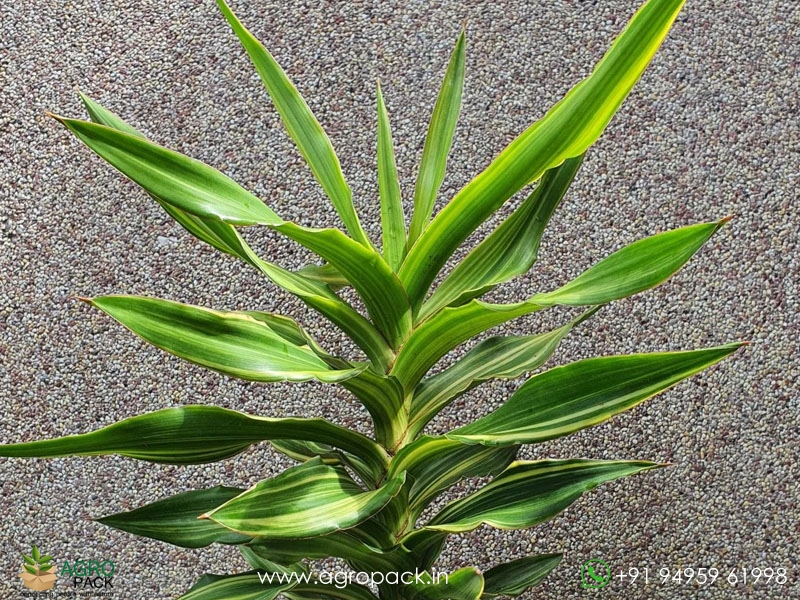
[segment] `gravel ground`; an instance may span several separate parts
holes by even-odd
[[[630,567],[716,567],[725,575],[706,588],[614,581],[600,593],[609,598],[798,598],[798,441],[798,220],[794,206],[798,180],[798,79],[800,11],[795,0],[692,0],[630,99],[594,148],[544,240],[538,268],[493,294],[496,300],[517,299],[560,284],[621,245],[659,230],[736,215],[682,272],[658,289],[607,308],[565,341],[551,365],[599,354],[686,348],[746,339],[754,344],[718,366],[606,424],[526,451],[526,456],[638,458],[672,462],[673,467],[598,488],[545,527],[514,533],[482,529],[451,541],[440,567],[490,566],[531,552],[565,552],[563,564],[529,599],[583,598],[578,569],[587,558],[604,558],[617,572]],[[264,198],[283,216],[305,224],[336,225],[331,211],[284,132],[275,111],[212,0],[31,1],[0,6],[0,439],[11,442],[88,431],[125,417],[177,404],[207,402],[270,415],[317,415],[365,429],[366,417],[346,396],[321,385],[249,385],[209,373],[150,348],[98,312],[69,299],[71,295],[148,294],[222,308],[257,308],[294,315],[332,349],[351,350],[312,313],[234,260],[216,254],[183,232],[146,195],[90,153],[43,113],[83,115],[74,88],[83,89],[162,143],[212,164]],[[449,197],[588,71],[639,4],[639,0],[266,2],[240,0],[233,6],[288,70],[334,141],[367,229],[378,236],[374,147],[374,90],[380,76],[393,125],[404,196],[410,198],[426,125],[451,47],[465,18],[470,27],[465,102],[441,199]],[[89,520],[197,486],[251,484],[289,465],[264,444],[222,464],[181,468],[150,465],[116,457],[47,460],[0,460],[2,519],[0,523],[0,597],[20,598],[19,554],[36,541],[57,560],[113,560],[116,566],[114,599],[174,598],[204,572],[231,572],[244,566],[234,548],[177,549],[106,528]],[[446,412],[433,430],[472,419],[507,397],[517,383],[484,387]],[[787,568],[789,585],[729,586],[723,578],[733,567]],[[293,268],[309,256],[259,230],[247,234],[262,254]],[[531,332],[564,320],[564,311],[507,326],[506,332]]]

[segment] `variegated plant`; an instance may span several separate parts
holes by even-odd
[[[478,297],[533,267],[544,228],[571,183],[589,146],[598,138],[666,36],[685,0],[650,0],[638,12],[591,74],[508,146],[433,217],[433,209],[443,178],[462,96],[466,37],[459,36],[431,119],[414,193],[413,216],[406,230],[387,111],[377,90],[377,164],[383,231],[380,251],[361,226],[337,157],[325,132],[276,61],[220,0],[220,8],[252,60],[289,133],[340,216],[345,229],[313,229],[285,221],[258,198],[212,167],[160,146],[88,97],[82,97],[92,122],[55,117],[92,150],[145,189],[172,217],[197,238],[243,261],[329,319],[363,351],[365,360],[347,360],[329,353],[290,317],[257,311],[221,311],[146,297],[106,296],[86,300],[152,344],[189,361],[232,377],[261,382],[317,380],[343,386],[362,402],[374,422],[373,438],[319,418],[257,416],[206,405],[171,408],[131,418],[92,433],[0,447],[0,455],[17,457],[115,454],[174,465],[224,460],[265,439],[300,464],[247,490],[225,487],[187,491],[137,509],[99,519],[103,524],[192,549],[214,543],[237,544],[253,571],[204,578],[185,595],[186,600],[272,598],[283,592],[288,598],[373,598],[374,591],[358,584],[262,583],[257,571],[302,573],[310,567],[303,561],[338,556],[359,572],[430,572],[448,535],[487,525],[504,529],[528,528],[552,518],[588,490],[604,482],[660,466],[652,462],[586,459],[515,461],[519,446],[556,438],[605,421],[728,356],[739,344],[680,352],[612,356],[579,361],[532,376],[505,403],[479,420],[441,435],[424,434],[426,423],[458,397],[488,380],[517,378],[541,366],[568,332],[604,304],[656,286],[676,272],[725,221],[701,223],[643,238],[616,252],[565,285],[512,304],[488,303]],[[467,599],[523,594],[558,564],[559,554],[520,558],[482,572],[471,566],[452,572],[448,582],[382,584],[376,588],[382,599]],[[535,335],[487,337],[449,368],[436,372],[437,361],[469,339],[510,320],[558,305],[587,308],[560,328]],[[257,256],[239,234],[237,226],[268,226],[317,254],[325,263],[291,271]],[[432,282],[459,245],[512,196],[534,183],[533,192],[429,293]],[[423,519],[427,506],[461,479],[491,475],[492,482]],[[336,292],[352,285],[367,310],[363,316]]]

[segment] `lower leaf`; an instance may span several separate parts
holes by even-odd
[[[452,533],[470,531],[484,523],[500,529],[518,529],[530,527],[550,519],[565,509],[584,493],[605,482],[662,466],[655,463],[643,461],[608,461],[572,459],[562,460],[520,461],[513,463],[498,477],[474,494],[450,503],[427,524],[425,528]]]
[[[239,544],[249,541],[250,537],[234,533],[218,524],[207,520],[199,520],[198,516],[241,494],[242,489],[218,486],[210,489],[185,492],[144,506],[134,510],[115,514],[97,519],[102,524],[134,534],[163,541],[175,545],[188,548],[199,548],[214,543]]]
[[[502,596],[516,597],[538,584],[553,570],[557,567],[562,558],[562,554],[548,554],[536,556],[527,557],[493,567],[484,573],[485,586],[482,597],[487,599]]]
[[[298,583],[294,581],[279,581],[277,576],[273,582],[266,581],[262,582],[263,575],[256,571],[252,571],[234,575],[205,575],[185,594],[178,599],[181,600],[272,600],[280,594],[293,588]]]

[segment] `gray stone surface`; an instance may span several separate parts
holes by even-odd
[[[690,2],[651,67],[586,161],[578,180],[553,221],[534,272],[496,291],[493,298],[510,301],[559,284],[625,243],[666,228],[736,215],[678,276],[654,291],[609,306],[565,341],[551,365],[599,354],[686,348],[746,339],[754,344],[712,369],[604,425],[524,451],[526,456],[636,458],[670,461],[673,467],[597,488],[548,525],[516,533],[481,530],[451,540],[441,568],[475,564],[482,568],[529,553],[564,551],[563,565],[530,598],[583,598],[578,572],[583,560],[602,557],[618,572],[629,567],[716,567],[724,574],[712,588],[614,582],[601,593],[610,598],[798,598],[798,583],[798,331],[798,78],[800,11],[795,0],[695,0]],[[256,308],[294,315],[333,350],[352,350],[310,311],[233,259],[222,257],[184,233],[147,196],[71,138],[44,111],[83,116],[74,88],[85,90],[160,142],[220,168],[266,200],[279,214],[304,224],[336,225],[332,212],[284,132],[263,88],[211,0],[67,1],[31,0],[0,5],[0,439],[7,442],[89,431],[119,418],[178,404],[211,403],[269,415],[318,415],[366,429],[366,415],[344,394],[322,385],[250,385],[209,373],[157,351],[70,296],[116,293],[149,294],[221,308]],[[441,200],[449,197],[588,71],[639,4],[639,0],[414,2],[253,2],[233,6],[288,70],[334,141],[369,233],[378,233],[374,147],[374,89],[380,76],[392,120],[404,195],[410,200],[427,122],[444,67],[463,18],[470,26],[465,100]],[[99,526],[90,518],[136,506],[194,486],[251,484],[289,465],[264,445],[229,461],[179,469],[113,457],[40,461],[0,459],[0,597],[20,598],[19,553],[36,542],[57,560],[114,560],[116,599],[174,598],[204,572],[229,572],[244,566],[234,549],[179,550]],[[506,398],[519,382],[484,387],[447,411],[432,430],[481,415]],[[729,587],[724,578],[733,567],[787,568],[791,584]],[[257,250],[288,267],[301,265],[308,255],[262,231],[247,231]],[[564,320],[564,310],[508,325],[506,332],[532,332]]]

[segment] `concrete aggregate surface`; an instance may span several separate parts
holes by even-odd
[[[545,237],[536,268],[489,295],[495,301],[513,301],[564,283],[601,258],[634,240],[663,230],[731,215],[735,216],[676,277],[656,289],[605,308],[566,339],[549,366],[596,355],[672,350],[750,339],[751,345],[715,367],[599,427],[523,450],[522,457],[640,458],[672,463],[672,467],[600,486],[551,522],[526,532],[480,530],[451,538],[439,566],[443,570],[474,564],[482,569],[531,553],[564,552],[562,566],[524,599],[583,599],[579,571],[584,560],[601,557],[618,573],[631,567],[717,567],[723,575],[713,587],[613,580],[597,597],[629,599],[799,598],[800,449],[798,229],[800,5],[794,0],[691,0],[647,72],[587,159]],[[0,14],[0,441],[13,442],[86,432],[128,416],[179,404],[208,403],[271,416],[316,415],[369,433],[368,417],[345,392],[322,384],[262,385],[238,382],[180,361],[145,344],[106,316],[70,298],[116,293],[153,295],[217,308],[266,310],[294,316],[330,350],[354,357],[353,347],[298,300],[185,233],[142,191],[92,154],[44,112],[84,117],[75,89],[87,92],[160,143],[214,165],[268,202],[280,215],[305,225],[337,226],[337,219],[287,135],[250,64],[212,0],[3,0]],[[639,0],[565,0],[286,2],[236,0],[231,5],[287,70],[331,137],[353,189],[356,207],[372,239],[379,239],[375,149],[374,83],[380,78],[390,113],[407,216],[426,127],[442,75],[463,19],[469,23],[465,101],[438,206],[456,192],[590,70],[639,5]],[[104,527],[91,520],[190,489],[222,484],[246,487],[291,465],[265,443],[222,463],[185,467],[155,465],[113,456],[44,460],[0,459],[0,599],[21,597],[20,554],[36,542],[56,560],[112,560],[116,566],[113,598],[143,600],[177,597],[203,574],[246,570],[235,547],[185,550]],[[485,414],[522,384],[516,381],[484,385],[452,405],[430,427],[439,433]],[[262,255],[289,268],[301,267],[311,256],[261,229],[247,229],[246,236]],[[727,584],[725,574],[741,568],[787,568],[789,584]],[[573,312],[555,309],[502,327],[502,333],[531,333],[562,323]],[[515,197],[459,252],[459,257],[520,201]],[[452,491],[462,495],[480,483],[467,482]]]

